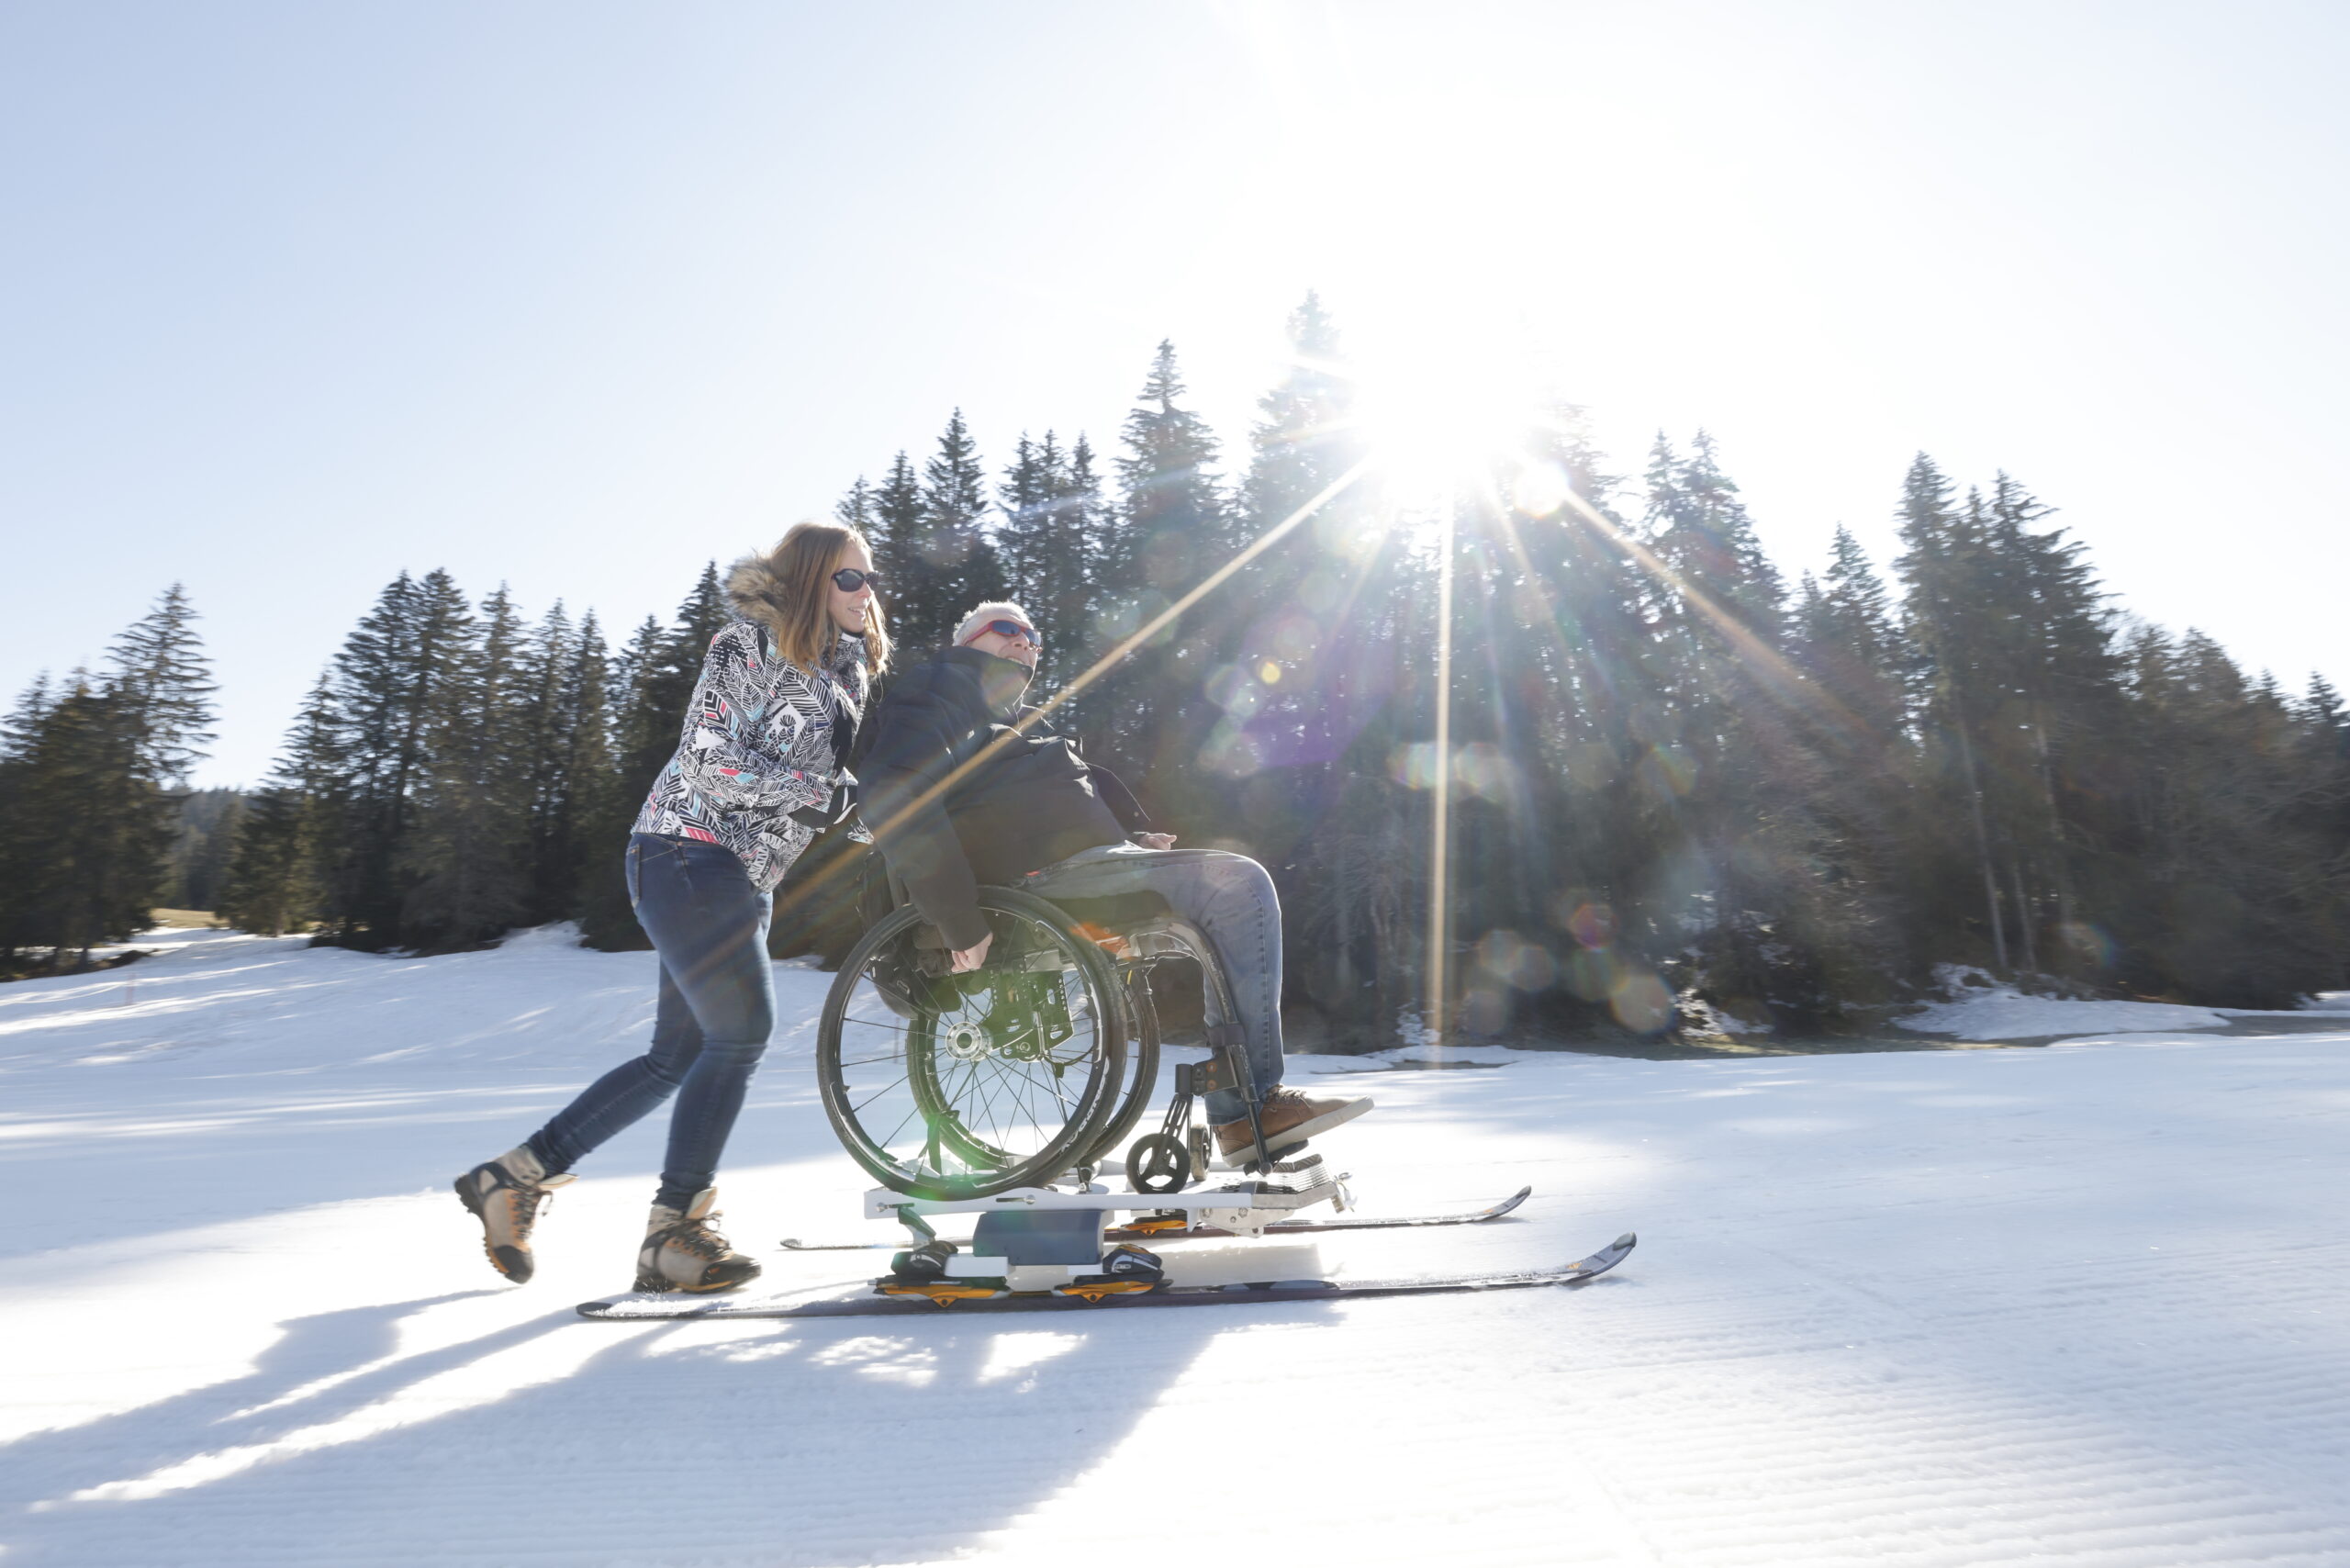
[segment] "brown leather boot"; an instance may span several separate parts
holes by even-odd
[[[759,1276],[762,1269],[753,1259],[732,1251],[726,1238],[714,1228],[716,1188],[700,1191],[684,1212],[655,1204],[650,1211],[646,1234],[640,1250],[634,1289],[639,1292],[710,1292],[733,1288]]]
[[[552,1190],[576,1179],[569,1174],[548,1175],[527,1144],[476,1167],[455,1180],[454,1187],[461,1201],[484,1226],[484,1249],[493,1268],[516,1283],[528,1282],[535,1270],[530,1238],[542,1206],[551,1201]]]
[[[1267,1148],[1275,1157],[1373,1109],[1373,1102],[1368,1097],[1349,1099],[1313,1099],[1293,1089],[1277,1088],[1259,1105],[1259,1118]],[[1235,1164],[1245,1162],[1252,1154],[1251,1128],[1247,1116],[1215,1126],[1218,1152],[1225,1161]]]

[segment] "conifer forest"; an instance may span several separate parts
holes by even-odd
[[[1879,565],[1841,529],[1827,561],[1772,562],[1708,435],[1662,436],[1636,461],[1595,451],[1574,408],[1552,409],[1483,480],[1431,498],[1399,495],[1360,450],[1335,328],[1311,298],[1292,317],[1293,366],[1264,396],[1245,453],[1221,451],[1162,344],[1109,452],[1080,432],[1025,431],[987,455],[961,417],[849,484],[835,510],[871,537],[903,668],[983,597],[1019,599],[1046,635],[1035,699],[1095,673],[1056,716],[1184,843],[1240,848],[1270,867],[1285,904],[1288,1001],[1366,1046],[1416,1029],[1438,952],[1448,1023],[1469,1035],[1665,1029],[1697,1021],[1833,1032],[1929,991],[1940,965],[1969,965],[2041,991],[2268,1008],[2350,983],[2350,713],[2322,678],[2293,689],[2240,668],[2212,640],[2129,618],[2042,500],[2009,475],[1951,476],[1922,454],[1886,484],[1900,551]],[[268,778],[249,790],[191,790],[214,696],[192,605],[176,586],[117,642],[104,668],[39,679],[16,700],[0,738],[0,957],[11,975],[67,969],[146,925],[151,906],[213,910],[236,925],[374,951],[438,952],[486,945],[516,927],[574,919],[594,946],[643,946],[621,885],[621,849],[648,783],[670,754],[722,604],[719,565],[679,561],[677,613],[618,633],[557,601],[533,618],[503,584],[479,598],[438,569],[396,577],[324,666]],[[835,836],[806,856],[778,895],[778,955],[845,948],[863,848]],[[1252,544],[1256,554],[1120,661],[1099,662]],[[1441,947],[1430,945],[1438,801],[1447,819]]]

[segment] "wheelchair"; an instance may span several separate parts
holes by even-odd
[[[822,1103],[846,1151],[886,1189],[913,1199],[963,1201],[1047,1186],[1073,1173],[1080,1193],[1142,1119],[1158,1085],[1161,1036],[1150,980],[1155,966],[1174,958],[1192,958],[1215,1001],[1208,1061],[1177,1068],[1174,1097],[1158,1126],[1127,1149],[1124,1173],[1136,1193],[1172,1194],[1206,1177],[1213,1151],[1206,1126],[1191,1114],[1196,1096],[1230,1086],[1244,1089],[1253,1141],[1239,1162],[1248,1172],[1281,1170],[1267,1153],[1226,977],[1205,935],[1151,893],[1052,902],[1013,888],[980,888],[978,903],[993,936],[987,962],[973,971],[953,974],[943,940],[893,886],[894,906],[871,925],[843,959],[820,1015],[817,1058]]]

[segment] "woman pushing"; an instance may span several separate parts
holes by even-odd
[[[871,681],[885,668],[890,650],[867,541],[852,528],[807,521],[793,527],[772,551],[736,562],[724,587],[733,619],[713,636],[676,754],[654,781],[625,850],[632,906],[659,955],[658,1002],[650,1051],[609,1071],[522,1143],[456,1179],[457,1194],[481,1223],[491,1265],[518,1283],[532,1277],[531,1234],[541,1205],[581,1158],[675,1095],[664,1167],[637,1260],[636,1291],[716,1291],[742,1284],[761,1271],[713,1228],[716,1167],[775,1021],[774,990],[766,944],[773,890],[818,833],[848,812],[852,781],[845,766]]]

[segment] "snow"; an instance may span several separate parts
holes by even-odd
[[[1478,1228],[1315,1238],[1323,1266],[1360,1275],[1565,1260],[1633,1227],[1643,1244],[1617,1272],[1578,1291],[1078,1318],[610,1325],[577,1320],[572,1304],[623,1287],[661,1139],[657,1118],[601,1150],[542,1225],[541,1278],[520,1289],[496,1282],[446,1182],[511,1143],[594,1073],[640,1047],[652,1008],[650,957],[588,953],[546,932],[494,952],[396,961],[212,931],[143,936],[162,956],[104,974],[0,986],[0,1565],[711,1565],[1265,1562],[1360,1564],[2311,1564],[2350,1562],[2350,1020],[2341,1032],[2233,1038],[2152,1031],[2034,1048],[1657,1062],[1491,1050],[1486,1070],[1433,1072],[1300,1058],[1292,1082],[1374,1093],[1380,1109],[1327,1141],[1371,1213],[1481,1204],[1532,1182],[1520,1215]],[[729,1231],[781,1281],[845,1282],[874,1255],[780,1253],[775,1238],[887,1235],[855,1216],[863,1182],[827,1130],[811,1080],[811,1018],[827,977],[779,968],[786,1025],[754,1091],[723,1182]]]
[[[2154,1033],[2228,1028],[2238,1020],[2350,1014],[2350,992],[2321,991],[2295,1011],[2233,1009],[2113,1000],[2076,1000],[2031,995],[2004,983],[1996,983],[1981,970],[1945,965],[1939,971],[1946,985],[1958,994],[1951,1001],[1924,1004],[1895,1022],[1905,1030],[1981,1041],[2052,1040],[2101,1034]]]
[[[2025,994],[1999,985],[1942,1002],[1929,1003],[1897,1021],[1902,1029],[1987,1041],[2227,1028],[2232,1015],[2215,1008],[2126,1001],[2059,999]]]

